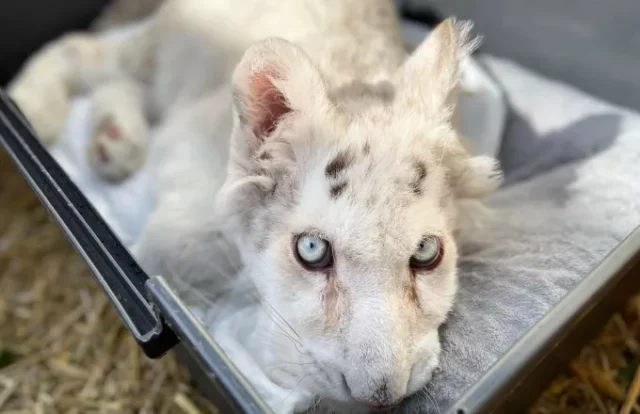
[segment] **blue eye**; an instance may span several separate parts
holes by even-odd
[[[443,254],[443,250],[441,240],[435,236],[427,236],[421,240],[416,251],[410,260],[411,267],[421,269],[429,270],[435,268],[441,261]]]
[[[331,266],[332,262],[332,254],[330,242],[318,236],[307,234],[301,234],[296,239],[294,245],[294,249],[297,260],[305,267],[315,269],[322,269]]]

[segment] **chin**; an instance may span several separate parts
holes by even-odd
[[[354,402],[336,401],[324,399],[320,402],[317,413],[328,414],[330,413],[335,414],[367,414],[372,412],[370,408],[360,405]]]
[[[426,359],[415,365],[407,388],[407,396],[411,395],[419,391],[425,387],[433,377],[433,374],[437,367],[439,362],[439,352],[435,354],[432,354]]]

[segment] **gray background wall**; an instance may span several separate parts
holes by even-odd
[[[475,22],[476,30],[484,36],[483,51],[499,56],[508,57],[547,76],[568,82],[590,93],[616,103],[640,110],[640,0],[394,0],[406,7],[417,9],[437,8],[442,14],[471,19]],[[5,83],[25,58],[44,42],[71,28],[82,28],[108,0],[21,0],[4,4],[0,19],[0,86]]]
[[[9,81],[27,58],[45,43],[68,31],[85,29],[109,0],[0,0],[0,87],[4,87]]]
[[[426,8],[435,8],[445,16],[453,16],[473,20],[477,31],[484,36],[483,52],[510,58],[544,75],[568,82],[587,92],[624,106],[640,110],[640,0],[403,0],[404,6],[415,9]]]

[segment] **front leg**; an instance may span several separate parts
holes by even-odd
[[[145,162],[149,137],[149,127],[144,108],[144,90],[140,84],[131,80],[122,79],[105,83],[97,87],[93,92],[91,97],[92,105],[92,119],[94,131],[87,154],[89,164],[99,176],[109,181],[120,182],[137,172]]]
[[[33,127],[37,136],[46,147],[55,143],[58,139],[70,109],[72,96],[76,92],[79,85],[79,68],[86,66],[93,66],[100,58],[100,41],[92,35],[78,34],[70,34],[53,41],[48,44],[29,58],[15,78],[10,83],[7,88],[7,92],[24,114]]]
[[[153,76],[153,56],[155,56],[155,44],[152,40],[154,20],[140,27],[124,38],[112,39],[85,32],[69,33],[51,41],[30,57],[7,87],[8,94],[14,100],[33,127],[38,137],[44,145],[49,146],[57,141],[68,114],[73,96],[90,90],[104,82],[120,78],[143,79]]]

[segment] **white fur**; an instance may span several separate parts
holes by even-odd
[[[465,208],[496,190],[501,178],[492,158],[471,155],[461,143],[453,119],[461,69],[472,48],[468,26],[446,22],[433,32],[408,59],[392,3],[387,0],[240,0],[169,0],[125,40],[105,39],[89,34],[73,34],[57,40],[35,55],[8,88],[46,145],[56,142],[72,96],[80,90],[91,90],[96,128],[107,115],[123,132],[116,141],[106,139],[102,129],[96,129],[89,155],[90,163],[103,178],[120,181],[131,175],[144,161],[154,166],[155,208],[133,253],[148,272],[170,276],[178,286],[209,282],[207,295],[225,294],[228,299],[248,294],[253,300],[222,305],[212,325],[214,337],[278,414],[307,409],[317,398],[355,410],[355,399],[375,404],[390,404],[422,388],[437,365],[440,348],[437,331],[453,305],[456,289],[457,240],[464,236],[463,224],[477,222]],[[329,275],[306,270],[294,260],[291,238],[304,231],[317,231],[332,242],[336,262]],[[413,273],[408,262],[423,236],[438,235],[444,243],[444,257],[437,269]],[[330,196],[332,182],[324,170],[341,152],[354,155],[338,178],[348,183],[344,195]],[[270,131],[259,129],[259,122],[278,109],[264,94],[280,96],[288,109]],[[417,194],[411,187],[418,162],[428,170]],[[161,121],[155,141],[146,155],[148,122]],[[325,298],[326,292],[335,293],[335,303]],[[241,256],[242,269],[235,263],[234,254]]]

